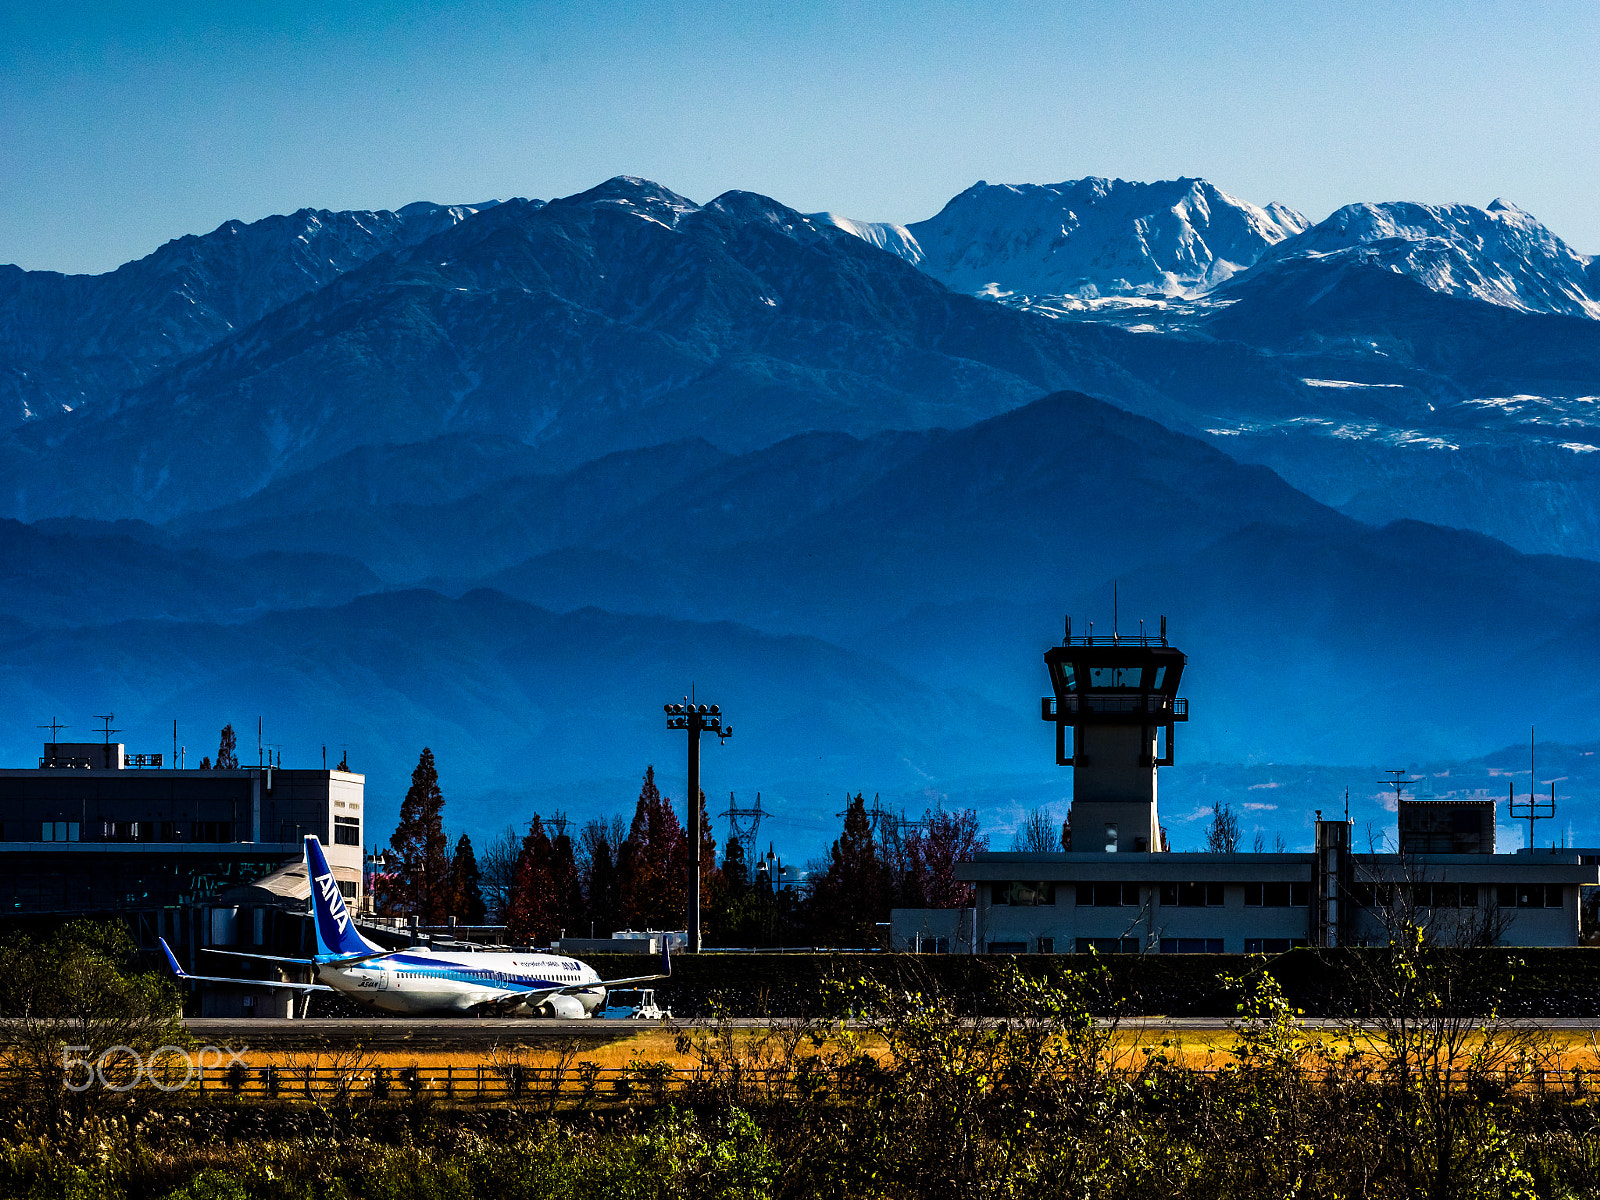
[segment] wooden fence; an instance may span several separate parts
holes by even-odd
[[[434,1067],[307,1065],[233,1066],[168,1070],[159,1078],[123,1072],[107,1078],[53,1079],[78,1092],[90,1086],[121,1092],[140,1090],[199,1096],[361,1103],[430,1100],[454,1103],[526,1103],[554,1108],[651,1104],[697,1090],[749,1102],[836,1095],[850,1089],[846,1079],[816,1069],[731,1065],[716,1069],[675,1067],[668,1063],[637,1063],[623,1068],[579,1062],[559,1067],[511,1062]],[[1600,1073],[1582,1070],[1507,1069],[1503,1073],[1459,1072],[1446,1079],[1446,1085],[1600,1100]],[[1381,1089],[1391,1081],[1375,1070],[1344,1077],[1350,1082]],[[0,1068],[0,1087],[24,1085],[24,1067]],[[1228,1074],[1228,1068],[1181,1068],[1176,1073],[1207,1079]]]

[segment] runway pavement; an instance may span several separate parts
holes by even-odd
[[[202,1044],[227,1045],[247,1044],[262,1049],[329,1048],[360,1045],[370,1050],[465,1051],[522,1045],[532,1046],[556,1040],[576,1042],[581,1046],[601,1045],[662,1027],[662,1022],[623,1020],[570,1020],[539,1018],[417,1018],[234,1019],[190,1018],[183,1022],[193,1037]],[[1156,1034],[1211,1033],[1229,1030],[1231,1019],[1219,1017],[1154,1017],[1123,1018],[1121,1029]],[[1600,1017],[1584,1018],[1526,1018],[1507,1023],[1555,1031],[1600,1032]],[[1335,1030],[1350,1027],[1351,1020],[1339,1018],[1304,1018],[1302,1022],[1307,1029]],[[730,1023],[737,1029],[761,1029],[792,1023],[764,1018],[733,1018]],[[707,1023],[681,1019],[668,1025],[678,1028]]]

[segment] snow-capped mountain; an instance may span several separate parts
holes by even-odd
[[[1263,208],[1234,198],[1200,178],[1143,183],[1091,177],[1052,185],[991,185],[981,181],[952,199],[935,217],[906,227],[922,252],[921,268],[955,290],[1000,298],[1019,296],[1066,296],[1086,300],[1151,293],[1172,298],[1195,296],[1253,264],[1269,249],[1308,227],[1305,217],[1276,203]]]
[[[827,212],[807,214],[812,221],[833,226],[897,255],[914,265],[921,266],[925,256],[915,236],[905,226],[887,222],[865,222]]]
[[[143,258],[101,275],[72,275],[0,265],[0,425],[81,406],[139,384],[166,365],[197,352],[394,247],[415,244],[492,205],[493,201],[469,205],[409,204],[397,211],[329,211],[308,208],[251,222],[230,220],[208,234],[180,236]]]
[[[1497,199],[1484,209],[1462,204],[1439,206],[1403,202],[1349,204],[1301,234],[1276,245],[1262,259],[1258,268],[1264,272],[1280,262],[1308,259],[1381,267],[1410,277],[1441,294],[1480,300],[1528,312],[1600,318],[1600,268],[1594,258],[1580,254],[1531,215],[1505,200]]]

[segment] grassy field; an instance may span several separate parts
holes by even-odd
[[[415,1066],[434,1071],[450,1067],[466,1071],[516,1062],[530,1068],[590,1061],[605,1070],[621,1070],[640,1063],[665,1063],[676,1069],[692,1068],[698,1060],[693,1048],[680,1048],[686,1034],[691,1039],[698,1031],[667,1026],[644,1029],[608,1043],[578,1045],[547,1037],[528,1043],[511,1043],[476,1051],[395,1048],[326,1052],[280,1049],[243,1052],[241,1061],[251,1068],[357,1063],[396,1069]],[[1232,1064],[1237,1035],[1230,1029],[1172,1031],[1163,1027],[1131,1025],[1118,1029],[1107,1051],[1115,1062],[1137,1063],[1148,1050],[1190,1069],[1223,1069]],[[1541,1070],[1600,1072],[1600,1045],[1594,1033],[1584,1030],[1542,1030],[1527,1060],[1529,1066]],[[1340,1056],[1354,1048],[1370,1054],[1373,1035],[1305,1027],[1299,1036],[1308,1045]],[[737,1053],[755,1055],[766,1031],[739,1029],[730,1035]],[[880,1037],[855,1035],[858,1048],[879,1057],[888,1050]]]

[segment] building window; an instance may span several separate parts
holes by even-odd
[[[1054,954],[1054,941],[1053,937],[1039,937],[1037,952],[1040,954]]]
[[[1534,884],[1506,885],[1498,886],[1498,903],[1501,908],[1562,908],[1564,904],[1562,885],[1544,885]]]
[[[1160,954],[1184,954],[1203,953],[1218,954],[1223,953],[1223,940],[1219,938],[1161,938],[1160,943]]]
[[[992,941],[987,944],[987,954],[1027,954],[1027,941]]]
[[[80,840],[80,822],[57,821],[51,822],[42,822],[41,831],[41,841],[50,842],[76,842]]]
[[[1478,905],[1478,884],[1424,884],[1414,886],[1411,893],[1414,906],[1419,908],[1474,907]]]
[[[334,843],[340,845],[361,846],[360,819],[340,816],[334,816]]]
[[[1029,906],[1054,905],[1056,885],[1052,882],[1011,882],[991,884],[991,904],[999,906]]]
[[[1127,882],[1100,882],[1081,882],[1076,885],[1076,903],[1080,906],[1114,907],[1119,906],[1140,906],[1140,884]]]
[[[1163,906],[1203,907],[1218,907],[1224,904],[1223,884],[1219,883],[1162,883],[1160,901]]]
[[[346,900],[356,900],[356,884],[352,881],[338,881],[338,887],[341,894]]]
[[[1076,952],[1081,954],[1093,952],[1105,954],[1116,954],[1120,953],[1135,954],[1140,952],[1139,937],[1080,937],[1076,939]]]
[[[1255,954],[1274,954],[1283,953],[1295,948],[1303,947],[1307,945],[1306,939],[1296,938],[1258,938],[1245,940],[1245,952]]]
[[[193,841],[204,843],[224,843],[233,841],[232,821],[195,821],[193,825],[194,834]]]
[[[925,935],[916,935],[914,942],[914,948],[917,953],[949,954],[949,938],[945,937],[936,938]]]
[[[1250,907],[1306,907],[1309,901],[1309,887],[1308,883],[1268,882],[1264,883],[1246,883],[1244,890],[1244,904]]]

